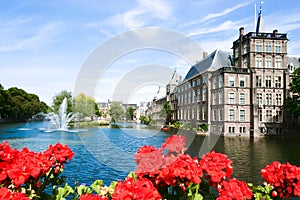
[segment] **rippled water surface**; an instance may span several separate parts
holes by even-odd
[[[135,166],[133,156],[136,151],[140,146],[147,145],[152,145],[159,147],[169,135],[155,130],[148,130],[134,125],[129,128],[116,129],[106,128],[81,129],[76,132],[47,132],[43,131],[48,127],[48,122],[36,122],[38,123],[16,124],[0,124],[0,138],[1,142],[7,140],[13,148],[21,149],[26,146],[35,151],[43,151],[48,148],[49,144],[54,144],[58,142],[68,145],[75,153],[73,160],[65,166],[64,174],[67,178],[67,182],[71,184],[77,180],[82,183],[91,184],[95,179],[103,179],[106,185],[112,181],[123,179],[130,171],[134,170]],[[212,144],[214,150],[226,154],[234,163],[234,176],[246,181],[261,183],[260,173],[260,169],[276,160],[283,162],[289,162],[300,166],[300,141],[277,139],[269,139],[263,138],[251,140],[247,138],[224,138],[220,137],[217,141],[216,145]],[[188,139],[189,143],[189,148],[188,152],[193,156],[198,156],[202,144],[205,137],[201,136],[190,135]]]

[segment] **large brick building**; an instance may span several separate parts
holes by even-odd
[[[284,118],[283,104],[289,95],[288,90],[290,79],[290,75],[296,67],[299,67],[299,59],[294,57],[288,57],[287,50],[288,37],[286,33],[280,33],[276,30],[269,32],[262,32],[260,28],[261,18],[261,13],[260,13],[256,30],[255,32],[244,33],[244,27],[240,28],[238,39],[233,42],[232,48],[233,52],[228,51],[216,50],[209,55],[204,55],[204,59],[191,67],[184,79],[174,90],[169,101],[173,109],[173,118],[194,127],[200,124],[207,124],[209,128],[209,133],[226,135],[257,136],[261,134],[279,134],[283,132]]]

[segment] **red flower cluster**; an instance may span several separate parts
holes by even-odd
[[[45,152],[41,153],[37,153],[24,148],[20,151],[16,149],[10,147],[7,141],[0,145],[0,184],[2,184],[6,187],[12,184],[17,188],[26,182],[36,182],[37,186],[41,185],[39,181],[41,177],[46,175],[48,171],[52,168],[58,173],[59,169],[64,167],[64,163],[72,158],[74,154],[67,145],[64,146],[58,143],[54,146],[50,145],[50,146]]]
[[[184,154],[185,137],[183,136],[173,135],[167,139],[160,149],[150,146],[146,146],[139,148],[137,153],[135,155],[135,160],[138,165],[136,171],[137,175],[142,178],[147,178],[152,181],[153,184],[158,187],[173,186],[180,186],[184,192],[186,188],[191,183],[199,184],[201,181],[202,172],[199,166],[199,162],[197,158],[192,158],[188,155]]]
[[[6,188],[4,187],[5,188],[0,188],[0,200],[30,200],[24,193],[12,192]]]
[[[233,171],[232,162],[226,155],[212,151],[204,155],[200,161],[200,165],[205,177],[213,187],[217,187],[217,186],[220,182],[226,178],[228,178],[229,179]]]
[[[261,168],[261,173],[263,177],[270,185],[274,186],[274,190],[272,194],[272,196],[278,196],[281,198],[285,197],[288,198],[291,196],[296,196],[300,197],[300,167],[294,166],[289,163],[284,164],[280,164],[282,163],[276,161],[262,169]]]
[[[237,180],[238,179],[232,178],[234,179],[229,179],[228,181],[224,180],[221,182],[220,187],[218,187],[219,196],[218,196],[217,200],[239,200],[250,199],[252,198],[252,194],[251,190],[247,185],[245,182]]]
[[[127,177],[124,182],[118,182],[115,188],[112,198],[112,200],[150,200],[148,199],[155,200],[161,200],[162,198],[157,189],[153,186],[152,182],[145,178],[140,178],[136,180],[134,179],[135,178]]]
[[[93,194],[83,194],[80,196],[80,200],[108,200],[108,198],[107,197],[103,197],[99,195]]]

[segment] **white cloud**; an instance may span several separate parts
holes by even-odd
[[[234,22],[229,20],[227,21],[226,21],[221,24],[215,24],[211,27],[207,27],[207,25],[205,28],[201,28],[195,31],[188,33],[188,36],[195,36],[199,35],[212,33],[215,32],[219,32],[228,30],[237,29],[240,27],[241,21],[236,21]]]
[[[210,13],[203,18],[186,23],[186,25],[189,25],[200,24],[204,22],[208,21],[215,18],[222,17],[234,11],[251,3],[252,3],[252,1],[248,1],[250,2],[247,2],[235,5],[235,6],[228,8],[227,8],[224,10],[220,12],[216,13]]]
[[[52,22],[45,24],[41,26],[28,28],[31,24],[28,22],[31,20],[18,20],[14,19],[11,22],[7,22],[4,29],[5,31],[0,32],[0,37],[5,38],[0,45],[0,51],[10,51],[21,50],[27,48],[36,48],[48,44],[50,44],[56,41],[56,36],[60,33],[61,29],[62,22]],[[17,33],[24,32],[24,35]]]
[[[117,29],[117,33],[118,32],[126,30],[131,30],[142,27],[147,26],[151,26],[154,20],[160,20],[167,21],[172,19],[172,6],[165,1],[159,0],[137,0],[138,4],[132,8],[130,8],[125,12],[117,14],[107,19],[95,22],[86,23],[87,26],[96,28],[100,32],[108,36],[112,36],[112,33],[107,30]]]

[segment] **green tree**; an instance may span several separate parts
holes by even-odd
[[[129,106],[126,111],[126,118],[133,120],[134,116],[134,110],[132,106]]]
[[[7,90],[1,89],[0,92],[0,118],[8,120],[13,120],[24,121],[30,118],[34,115],[40,112],[44,112],[45,113],[47,111],[48,107],[45,103],[40,101],[38,96],[37,95],[28,93],[22,89],[20,89],[16,87],[12,87]]]
[[[73,111],[73,106],[72,93],[67,91],[68,90],[62,90],[62,91],[53,97],[53,102],[52,104],[53,112],[58,113],[59,108],[62,103],[65,97],[66,99],[67,97],[67,113],[69,113]]]
[[[170,103],[165,102],[163,105],[163,106],[160,111],[160,117],[166,118],[165,119],[165,123],[168,124],[170,123],[172,119],[171,119],[172,117],[171,112],[171,108],[169,104]]]
[[[99,108],[97,103],[96,102],[94,103],[95,107],[94,105],[95,109],[95,116],[96,114],[99,118],[100,117],[104,114],[103,113],[99,111]]]
[[[112,121],[119,121],[124,119],[125,113],[123,108],[120,102],[112,102],[110,106],[110,108],[109,113],[112,119]]]
[[[95,115],[95,100],[93,97],[89,97],[82,93],[75,97],[74,104],[74,113],[78,113],[80,118],[83,119],[86,117],[93,117],[91,116]]]
[[[295,116],[300,116],[300,68],[298,68],[300,67],[296,68],[292,75],[292,80],[290,84],[290,90],[293,94],[293,96],[292,98],[288,98],[285,103],[285,106],[288,112],[293,114]]]

